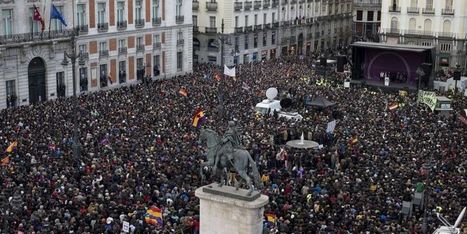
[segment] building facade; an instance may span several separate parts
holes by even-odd
[[[67,26],[54,19],[50,20],[51,31],[40,32],[40,22],[32,20],[33,5],[38,7],[48,29],[51,7],[50,1],[42,0],[25,0],[7,1],[0,1],[2,22],[0,29],[0,63],[4,68],[0,76],[0,108],[31,104],[41,101],[74,95],[74,93],[83,93],[118,87],[122,85],[134,83],[146,77],[168,77],[192,72],[192,43],[191,0],[64,0],[52,1],[65,18]],[[69,57],[77,58],[75,63],[70,63]],[[15,102],[11,102],[12,96]]]
[[[380,36],[381,42],[391,43],[410,44],[436,47],[436,61],[434,65],[436,70],[438,70],[443,67],[454,67],[458,64],[465,68],[466,62],[467,17],[467,1],[462,0],[382,0],[382,14]]]
[[[283,55],[303,55],[348,45],[351,40],[351,9],[352,1],[348,0],[258,0],[254,1],[202,0],[193,1],[194,49],[193,59],[195,63],[212,63],[221,64],[221,43],[220,36],[225,39],[224,53],[225,63],[229,65],[270,59]]]
[[[381,22],[381,0],[354,0],[353,11],[353,24],[352,29],[354,41],[364,41],[379,42],[379,34],[378,34]]]

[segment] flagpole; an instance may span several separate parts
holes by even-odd
[[[43,16],[44,18],[46,14],[45,14],[47,2],[47,0],[44,1],[43,12]],[[41,27],[41,40],[43,37],[44,30],[43,32],[42,28],[42,24]],[[43,21],[44,22],[45,22],[43,18],[42,17]]]
[[[50,40],[51,23],[52,11],[53,10],[51,10],[49,16],[48,35]],[[52,3],[51,8],[52,9],[52,5],[53,5]]]

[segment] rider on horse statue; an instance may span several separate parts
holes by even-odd
[[[228,124],[228,129],[225,133],[223,137],[221,142],[223,150],[219,150],[216,156],[215,165],[214,169],[215,167],[216,169],[218,164],[221,159],[222,153],[226,154],[229,161],[232,162],[233,159],[234,149],[239,148],[243,148],[241,144],[241,142],[238,129],[235,125],[235,121],[229,121]]]

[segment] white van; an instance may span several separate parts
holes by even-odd
[[[265,115],[269,112],[270,115],[273,115],[275,110],[277,112],[279,117],[284,117],[289,120],[301,121],[303,119],[302,115],[301,115],[296,112],[287,112],[281,111],[280,101],[278,100],[267,100],[267,99],[255,105],[255,111],[261,114],[261,115]]]

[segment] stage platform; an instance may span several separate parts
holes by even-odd
[[[411,92],[415,92],[418,90],[416,86],[406,83],[399,83],[391,82],[389,86],[384,86],[384,81],[370,80],[366,80],[362,79],[364,80],[352,80],[350,81],[351,85],[361,86],[365,85],[383,89],[384,90],[392,91],[397,90],[406,89]]]

